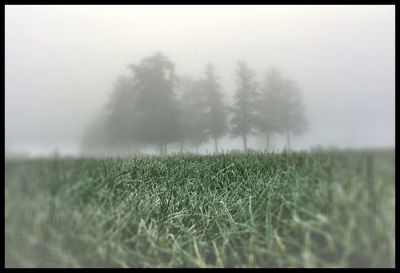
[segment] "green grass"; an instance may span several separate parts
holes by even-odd
[[[5,160],[5,267],[395,267],[395,231],[394,223],[395,211],[395,152],[390,151],[348,151],[282,154],[248,154],[203,156],[197,155],[120,159],[63,159]],[[374,158],[372,174],[367,171],[366,157],[371,153]],[[373,182],[374,190],[368,185]]]

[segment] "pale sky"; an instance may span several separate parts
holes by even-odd
[[[207,63],[212,62],[220,79],[226,101],[230,104],[235,88],[235,68],[237,60],[245,60],[257,73],[258,80],[262,81],[266,72],[272,65],[281,70],[283,76],[291,78],[297,82],[302,92],[310,127],[306,134],[292,139],[293,149],[304,149],[316,145],[359,148],[395,146],[395,6],[380,5],[376,6],[328,6],[285,6],[123,6],[115,5],[93,6],[43,6],[5,5],[5,137],[6,151],[24,151],[32,155],[46,154],[56,149],[65,154],[76,154],[85,128],[108,101],[113,84],[119,75],[130,75],[127,66],[159,51],[168,56],[175,65],[177,74],[191,75],[196,78],[201,76]],[[241,148],[241,139],[221,139],[221,145],[223,149]],[[262,140],[252,139],[249,144],[249,148],[256,148]],[[274,136],[277,145],[284,141],[284,137]]]

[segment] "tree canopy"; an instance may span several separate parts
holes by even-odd
[[[260,85],[257,80],[255,71],[247,66],[245,61],[237,61],[236,72],[236,89],[234,94],[232,107],[226,105],[219,79],[216,75],[214,66],[210,63],[206,65],[203,77],[195,79],[190,76],[177,76],[175,72],[175,65],[168,57],[159,52],[140,60],[138,64],[129,64],[130,75],[117,78],[107,104],[91,125],[89,125],[82,141],[82,147],[83,151],[105,150],[138,152],[142,147],[154,146],[158,148],[161,154],[167,154],[167,145],[171,143],[180,143],[182,153],[184,144],[197,148],[211,139],[214,143],[215,152],[219,151],[218,140],[230,132],[232,138],[240,137],[243,141],[244,150],[248,150],[248,137],[255,134],[264,134],[266,138],[266,145],[268,150],[271,134],[286,134],[287,148],[290,149],[290,135],[298,135],[304,133],[308,126],[305,116],[305,106],[302,100],[301,92],[296,82],[288,78],[284,78],[279,70],[275,68],[269,69]],[[232,115],[228,124],[228,114]]]
[[[163,152],[166,144],[179,140],[181,135],[181,129],[179,119],[180,114],[177,99],[173,89],[176,81],[176,77],[174,71],[174,64],[165,56],[160,53],[154,55],[146,58],[141,61],[139,65],[130,65],[133,75],[133,87],[135,91],[135,97],[133,104],[136,113],[133,115],[136,139],[140,142],[147,144],[158,144]]]
[[[228,131],[227,114],[227,109],[224,103],[223,99],[223,95],[220,91],[220,86],[218,82],[218,78],[215,74],[214,70],[214,66],[211,64],[207,64],[205,72],[205,77],[202,81],[202,88],[204,88],[207,108],[206,113],[207,130],[206,131],[209,136],[214,140],[215,152],[218,153],[218,139],[225,135]]]
[[[237,79],[236,77],[237,88],[234,97],[234,101],[232,109],[233,116],[231,120],[231,137],[243,137],[244,148],[245,152],[247,149],[247,136],[251,134],[255,133],[256,120],[255,105],[255,101],[257,89],[258,84],[255,78],[256,74],[255,74],[254,70],[250,69],[244,61],[239,61],[237,65]]]

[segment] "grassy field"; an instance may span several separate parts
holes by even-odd
[[[395,150],[374,151],[349,151],[279,154],[196,155],[108,159],[65,159],[5,160],[5,267],[395,267]],[[368,163],[369,156],[373,159]]]

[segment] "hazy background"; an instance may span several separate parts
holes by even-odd
[[[130,75],[127,66],[159,51],[165,54],[176,66],[177,74],[189,74],[196,78],[202,75],[206,64],[211,61],[215,66],[227,103],[231,103],[235,87],[235,65],[238,60],[243,59],[256,71],[258,80],[262,80],[267,70],[272,66],[278,67],[284,75],[297,81],[302,91],[310,128],[305,135],[292,138],[292,149],[305,149],[316,145],[357,148],[395,146],[395,6],[175,6],[7,6],[5,11],[5,154],[22,153],[33,156],[49,154],[57,148],[61,154],[78,155],[80,143],[86,127],[108,101],[114,82],[119,75]],[[242,140],[225,137],[219,141],[222,149],[240,149]],[[254,138],[249,141],[249,148],[255,148],[265,142]],[[284,142],[284,137],[274,137],[274,143],[278,146]],[[202,151],[213,149],[204,144]]]

